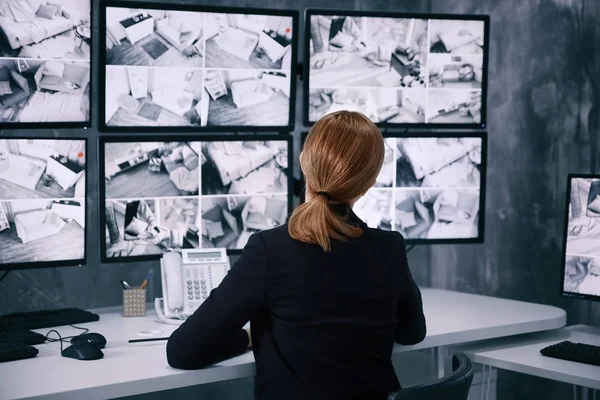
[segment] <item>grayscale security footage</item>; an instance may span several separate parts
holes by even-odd
[[[285,126],[289,124],[290,116],[292,41],[292,17],[281,16],[252,15],[109,7],[106,10],[106,32],[107,42],[105,74],[105,124],[112,127],[158,126],[164,127]]]
[[[570,198],[568,206],[566,241],[566,250],[565,273],[563,285],[563,290],[568,293],[596,296],[600,296],[600,179],[582,178],[572,178],[570,184]]]
[[[481,124],[484,39],[484,22],[467,20],[437,20],[347,16],[310,15],[309,91],[308,120],[314,122],[324,115],[339,110],[361,111],[376,123],[397,124]]]
[[[28,263],[54,261],[84,260],[85,255],[86,156],[85,142],[81,140],[25,139],[1,139],[0,144],[0,264]]]
[[[239,141],[171,142],[109,142],[104,144],[105,186],[106,257],[127,257],[162,254],[167,251],[189,248],[224,248],[241,251],[253,232],[283,225],[288,215],[288,142],[284,140],[261,141],[257,140]]]
[[[481,195],[482,153],[482,137],[404,137],[404,138],[386,138],[384,164],[375,184],[354,206],[354,211],[370,227],[401,232],[406,239],[471,239],[479,237],[479,211]]]
[[[90,66],[92,33],[90,0],[62,0],[55,2],[49,2],[37,0],[1,0],[0,5],[0,32],[2,39],[0,46],[0,123],[84,123],[90,121]]]

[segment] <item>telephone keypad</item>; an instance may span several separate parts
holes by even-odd
[[[188,301],[185,302],[187,311],[188,312],[192,313],[201,306],[204,301],[208,299],[210,290],[213,290],[213,276],[218,283],[222,279],[223,275],[227,273],[229,268],[225,267],[223,272],[222,269],[224,268],[220,265],[205,264],[194,268],[190,268],[185,271],[184,286],[184,293],[187,288],[188,294]]]

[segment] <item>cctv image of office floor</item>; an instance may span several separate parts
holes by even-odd
[[[456,189],[452,188],[442,189],[419,189],[413,190],[402,188],[395,191],[394,230],[399,231],[406,239],[464,239],[475,238],[479,236],[479,217],[480,197],[479,188],[465,189]]]
[[[90,121],[90,61],[25,59],[0,59],[0,122],[11,123],[83,122]]]
[[[481,182],[481,166],[482,139],[477,137],[413,137],[396,139],[396,187],[478,187]]]
[[[0,201],[0,264],[44,262],[62,260],[82,260],[85,256],[85,199],[54,200],[42,199],[34,200]]]
[[[374,187],[384,187],[386,188],[391,187],[394,185],[396,178],[396,152],[395,148],[397,139],[393,138],[386,138],[384,142],[385,150],[384,155],[384,159],[382,168],[378,176]]]
[[[290,102],[290,72],[272,71],[253,69],[237,69],[235,70],[206,70],[204,84],[204,96],[208,101],[199,103],[195,108],[200,118],[200,126],[285,126],[289,124]]]
[[[149,67],[106,66],[105,97],[105,122],[107,126],[138,126],[142,127],[163,126],[175,127],[184,126],[200,126],[201,106],[208,107],[208,98],[203,97],[203,74],[201,69],[170,67],[153,68]]]
[[[600,256],[600,180],[587,178],[573,178],[570,183],[571,186],[570,199],[568,211],[568,220],[566,250],[567,254],[588,257],[593,257]]]
[[[273,16],[226,13],[206,13],[204,21],[204,33],[206,44],[206,68],[227,69],[246,69],[291,70],[292,27],[292,18],[285,16]]]
[[[276,227],[285,223],[288,215],[288,201],[287,194],[265,195],[258,194],[250,196],[211,196],[202,198],[202,248],[224,248],[236,250],[243,249],[251,235],[256,232]]]
[[[483,21],[452,20],[391,19],[386,18],[310,15],[311,20],[308,119],[313,123],[326,114],[340,110],[359,111],[378,124],[459,124],[472,125],[481,123],[482,94],[484,75],[484,25]]]
[[[107,65],[182,67],[202,67],[204,60],[204,13],[172,10],[139,9],[116,7],[106,7],[106,61]]]
[[[451,19],[447,20],[430,20],[429,28],[430,44],[429,42],[430,53],[470,55],[476,54],[480,55],[483,54],[484,42],[484,22],[476,20],[466,20]]]
[[[114,142],[105,144],[104,152],[105,174],[105,190],[107,199],[170,197],[198,195],[200,183],[200,165],[203,160],[201,154],[199,142],[184,143],[180,142]]]
[[[563,285],[563,290],[568,293],[593,296],[600,296],[600,257],[591,257],[571,255],[567,255],[565,263],[565,273]]]
[[[427,40],[427,20],[417,19],[401,19],[366,17],[311,15],[310,56],[310,87],[425,87],[428,45]]]
[[[61,0],[56,2],[43,0],[2,0],[1,5],[2,10],[0,21],[0,57],[28,59],[38,59],[89,60],[91,52],[90,5],[90,0]]]
[[[199,199],[195,197],[165,198],[130,200],[107,200],[105,208],[106,252],[107,257],[121,257],[159,255],[165,252],[199,247],[200,216]]]
[[[245,194],[287,194],[288,188],[288,145],[286,141],[252,141],[230,141],[208,142],[202,143],[202,195]]]
[[[354,211],[370,227],[401,232],[408,239],[464,239],[477,238],[479,234],[479,221],[482,152],[482,139],[475,137],[406,137],[402,138],[386,138],[383,166],[374,186],[354,205]]]
[[[23,139],[1,139],[0,144],[0,200],[43,199],[53,199],[86,198],[86,181],[85,171],[86,165],[86,156],[85,142],[81,140]]]
[[[221,70],[210,70],[179,68],[162,68],[107,66],[106,73],[105,119],[107,126],[161,126],[165,127],[198,126],[285,126],[289,123],[290,95],[290,72],[259,70],[255,69]]]
[[[354,213],[371,228],[387,230],[392,230],[394,217],[393,212],[393,191],[372,188],[362,197],[356,202],[353,208]]]
[[[426,114],[428,123],[449,124],[477,124],[481,122],[481,110],[482,94],[481,90],[448,89],[444,90],[436,90],[428,90],[428,98]]]
[[[90,93],[91,25],[90,0],[66,0],[54,3],[39,0],[1,0],[0,5],[0,123],[41,123],[64,122],[84,123],[90,121]]]
[[[483,67],[483,55],[475,55],[429,54],[429,67],[428,76],[430,88],[441,88],[476,89],[481,89],[482,85]]]
[[[408,123],[424,123],[427,94],[425,89],[413,89],[399,90],[392,88],[371,89],[361,88],[322,88],[316,89],[310,89],[308,109],[309,119],[313,123],[323,116],[341,110],[357,111],[367,115],[373,122],[393,124]]]
[[[259,230],[268,229],[285,223],[288,213],[288,142],[284,140],[261,141],[257,140],[235,141],[224,140],[212,142],[105,142],[105,207],[106,257],[151,256],[174,250],[209,247],[243,248],[250,235]]]

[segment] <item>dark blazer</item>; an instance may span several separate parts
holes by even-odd
[[[347,211],[349,220],[363,228],[364,235],[346,242],[332,241],[332,252],[327,253],[317,246],[296,241],[289,236],[287,225],[252,235],[240,258],[220,285],[194,314],[171,335],[167,345],[167,359],[172,368],[197,369],[245,352],[248,345],[248,337],[242,326],[250,320],[254,355],[256,362],[256,398],[264,400],[299,399],[385,399],[388,393],[401,388],[390,359],[394,342],[407,345],[419,343],[426,337],[426,327],[420,291],[414,282],[408,267],[403,237],[398,233],[369,228],[352,213]]]

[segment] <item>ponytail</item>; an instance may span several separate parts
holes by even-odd
[[[326,252],[331,251],[331,238],[339,240],[346,240],[349,238],[356,238],[361,236],[363,232],[359,227],[353,225],[347,220],[345,216],[335,213],[331,206],[328,196],[320,195],[316,195],[305,203],[298,206],[289,219],[288,228],[289,233],[292,238],[301,242],[317,244]]]
[[[364,115],[356,112],[346,111],[338,111],[324,116],[312,127],[307,137],[300,155],[300,165],[306,181],[307,201],[296,208],[288,222],[288,232],[293,239],[306,243],[317,244],[326,252],[331,251],[331,239],[344,240],[360,237],[363,233],[360,227],[352,225],[347,216],[335,212],[333,206],[345,204],[349,207],[374,185],[382,167],[385,153],[384,140],[377,126]]]

